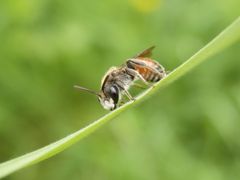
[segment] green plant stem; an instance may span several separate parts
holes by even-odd
[[[150,97],[150,95],[154,94],[160,89],[164,87],[188,72],[210,57],[220,52],[236,42],[240,39],[240,18],[239,18],[230,25],[209,43],[189,59],[174,70],[168,76],[157,83],[152,87],[148,89],[138,96],[134,102],[129,102],[125,104],[116,110],[109,113],[87,126],[74,133],[73,133],[62,139],[53,143],[42,148],[32,152],[19,157],[0,164],[0,179],[14,172],[23,168],[37,163],[43,160],[55,155],[69,147],[77,142],[81,139],[87,136],[118,115],[122,112],[128,109],[132,106],[136,104],[141,102],[141,101]]]

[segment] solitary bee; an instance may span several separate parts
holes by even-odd
[[[99,101],[104,108],[108,110],[113,110],[117,108],[118,104],[121,99],[122,95],[126,95],[130,100],[135,100],[131,95],[128,90],[131,86],[135,80],[139,79],[140,80],[147,85],[149,85],[148,81],[149,82],[156,82],[166,76],[166,73],[163,67],[157,62],[148,57],[151,56],[151,52],[155,46],[152,46],[137,55],[133,58],[127,60],[126,63],[119,67],[111,67],[107,72],[102,79],[101,84],[101,88],[100,92],[96,92],[92,90],[79,86],[75,85],[74,87],[78,89],[86,91],[96,95]]]

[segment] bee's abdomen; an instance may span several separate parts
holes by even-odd
[[[138,72],[146,81],[151,82],[156,82],[160,80],[162,78],[160,73],[157,73],[150,70],[146,68],[138,68],[137,70]]]
[[[149,82],[155,82],[159,81],[162,77],[161,78],[160,74],[149,71],[145,72],[147,73],[143,73],[141,74],[144,79]]]

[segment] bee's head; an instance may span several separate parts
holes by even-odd
[[[99,93],[98,97],[99,101],[104,108],[105,109],[110,110],[112,110],[116,109],[119,99],[120,93],[119,94],[119,90],[116,86],[112,86],[103,90],[105,91],[100,93]]]
[[[118,102],[120,98],[119,97],[120,95],[118,87],[114,85],[112,86],[108,86],[103,89],[102,90],[100,93],[94,91],[87,88],[76,85],[74,87],[77,89],[88,92],[97,96],[99,101],[103,107],[103,108],[108,110],[112,110],[116,109]]]

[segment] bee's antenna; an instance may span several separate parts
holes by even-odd
[[[88,89],[87,88],[76,85],[74,85],[74,89],[75,88],[79,90],[85,91],[95,95],[99,96],[99,93],[96,92],[92,90]]]

